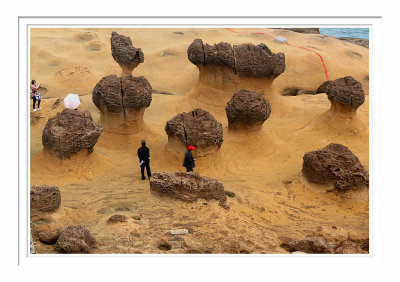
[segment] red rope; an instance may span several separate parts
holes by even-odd
[[[323,59],[321,55],[318,53],[312,50],[310,50],[306,48],[294,45],[292,45],[287,42],[286,41],[286,45],[299,48],[302,49],[312,52],[318,55],[323,65],[325,74],[327,80],[329,80],[327,72],[327,69]],[[244,34],[251,34],[248,32],[238,32],[233,30],[229,28],[225,28],[228,30],[235,33]],[[275,39],[276,38],[267,33],[263,32],[255,32],[255,34],[263,34],[268,36],[272,38],[273,39]]]

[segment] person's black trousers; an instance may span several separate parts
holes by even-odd
[[[144,171],[145,166],[146,168],[146,170],[148,178],[152,177],[151,176],[151,173],[150,166],[149,162],[146,162],[142,164],[141,167],[142,180],[146,179],[145,178]]]
[[[192,167],[186,167],[186,172],[190,172],[194,170],[193,169]]]

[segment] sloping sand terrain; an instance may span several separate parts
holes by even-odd
[[[30,30],[30,78],[42,84],[42,110],[32,113],[32,99],[30,103],[30,186],[45,184],[60,187],[62,202],[58,211],[44,214],[31,214],[31,226],[38,253],[54,253],[54,247],[39,242],[36,235],[39,231],[52,230],[75,224],[85,225],[97,241],[93,253],[288,253],[279,245],[291,239],[301,239],[307,236],[323,236],[330,242],[337,243],[348,238],[365,245],[369,238],[369,191],[366,187],[346,192],[338,192],[327,186],[312,184],[303,179],[301,172],[304,153],[338,142],[346,146],[356,155],[367,170],[369,166],[369,94],[369,49],[320,34],[301,34],[290,31],[273,29],[233,29],[240,33],[218,28],[170,28],[114,29],[92,28],[68,29],[51,28]],[[91,155],[80,153],[63,161],[44,152],[41,140],[43,129],[48,119],[65,108],[61,100],[69,93],[79,93],[82,103],[78,110],[89,110],[95,121],[99,121],[100,113],[92,101],[92,89],[102,77],[113,74],[121,76],[121,68],[111,57],[110,38],[112,30],[130,37],[134,46],[142,49],[145,59],[133,72],[134,76],[145,76],[153,87],[152,103],[145,111],[143,124],[134,131],[115,133],[104,130]],[[231,44],[264,43],[275,53],[282,52],[286,58],[286,71],[274,80],[270,95],[276,98],[271,102],[272,114],[259,131],[229,131],[225,107],[231,96],[223,89],[201,85],[198,81],[199,69],[187,59],[187,48],[197,37],[209,44],[227,42]],[[222,208],[217,202],[200,200],[195,203],[185,203],[151,194],[148,181],[142,181],[136,153],[142,139],[146,139],[150,151],[152,171],[182,171],[183,154],[167,150],[168,137],[164,130],[166,122],[178,113],[190,111],[199,107],[209,111],[223,126],[223,144],[216,153],[197,157],[195,170],[204,176],[213,177],[223,183],[225,190],[234,193],[234,197],[228,197],[229,210]],[[276,42],[269,37],[256,32],[266,32],[274,36],[283,36],[289,39],[289,43],[316,51],[324,58],[330,80],[350,75],[361,83],[366,95],[365,103],[358,109],[356,121],[329,115],[330,103],[326,94],[289,96],[281,95],[291,89],[316,90],[326,79],[321,61],[315,53]],[[115,213],[128,216],[128,222],[110,225],[105,221]],[[167,230],[185,228],[190,232],[185,235],[170,235]]]

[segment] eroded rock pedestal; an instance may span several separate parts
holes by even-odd
[[[140,48],[135,48],[132,44],[132,42],[130,38],[113,31],[110,39],[111,43],[111,47],[112,55],[114,59],[120,66],[122,70],[122,76],[131,75],[134,68],[136,68],[139,64],[144,62],[144,55]]]
[[[188,59],[199,68],[199,83],[203,85],[232,93],[235,90],[241,88],[256,92],[261,95],[272,95],[271,90],[273,80],[285,71],[285,55],[282,53],[274,54],[266,45],[262,43],[256,46],[252,44],[232,45],[223,42],[212,45],[204,44],[201,39],[197,39],[188,47]]]
[[[369,174],[361,164],[358,158],[344,145],[332,143],[324,148],[306,153],[303,158],[303,165],[302,172],[308,181],[319,184],[334,184],[335,189],[346,190],[361,186],[369,186]]]
[[[65,109],[61,113],[57,113],[55,117],[49,119],[43,131],[42,138],[42,143],[45,150],[49,152],[54,153],[61,159],[68,158],[81,150],[85,150],[89,153],[93,152],[93,148],[103,130],[102,126],[93,121],[92,117],[89,111],[84,111]]]
[[[345,76],[347,77],[340,78],[333,81],[326,81],[318,87],[317,93],[326,93],[331,103],[331,109],[322,117],[327,124],[332,128],[343,129],[346,131],[353,131],[358,132],[367,128],[358,117],[356,111],[365,101],[365,95],[360,82],[359,82],[350,76]]]
[[[193,202],[200,198],[207,200],[215,200],[219,201],[221,205],[224,205],[226,201],[223,184],[214,179],[200,176],[197,172],[174,172],[170,173],[164,172],[158,172],[153,174],[150,180],[150,187],[151,191],[161,196],[165,196],[181,200],[187,202]]]
[[[100,111],[100,121],[107,131],[121,131],[121,133],[129,133],[129,126],[131,126],[133,130],[139,128],[143,121],[144,109],[149,106],[152,100],[152,87],[144,76],[134,77],[130,75],[120,78],[115,75],[111,75],[101,79],[94,88],[92,92],[92,99],[94,103]]]
[[[270,104],[267,100],[256,93],[242,89],[237,89],[232,98],[227,104],[225,109],[227,116],[230,129],[238,129],[242,128],[251,129],[260,129],[262,125],[269,117],[271,113],[271,108]]]
[[[166,123],[165,130],[168,136],[168,143],[167,148],[172,152],[185,152],[187,148],[187,145],[192,145],[196,147],[196,153],[205,154],[219,149],[223,142],[223,134],[222,125],[208,112],[200,108],[198,108],[190,112],[178,114]]]
[[[31,211],[47,212],[51,212],[56,210],[60,207],[61,201],[61,196],[60,191],[58,187],[54,186],[40,185],[42,186],[32,186],[30,190],[30,205]]]

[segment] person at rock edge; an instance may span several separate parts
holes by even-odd
[[[41,99],[41,95],[38,90],[41,86],[41,84],[40,83],[37,87],[36,85],[36,81],[34,80],[32,80],[31,83],[31,97],[33,100],[33,111],[36,111],[41,109],[40,105]],[[36,100],[38,103],[37,109],[35,109]]]
[[[193,170],[193,169],[195,166],[195,158],[193,156],[191,151],[195,150],[195,147],[191,145],[188,146],[188,150],[185,154],[183,165],[185,168],[186,166],[186,172],[194,171]]]
[[[152,177],[151,176],[150,163],[150,151],[148,147],[146,145],[146,141],[142,139],[141,144],[142,146],[138,149],[137,153],[139,160],[139,162],[141,169],[142,180],[145,180],[144,169],[145,167],[146,169],[146,170],[148,178]]]

